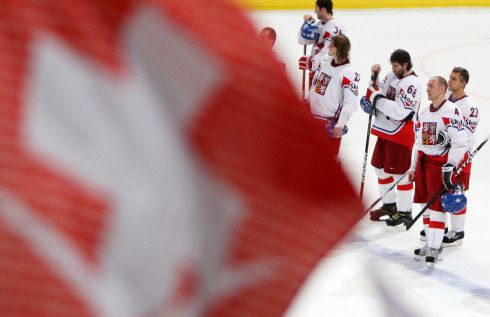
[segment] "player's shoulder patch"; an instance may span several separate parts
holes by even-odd
[[[446,100],[444,105],[443,106],[443,111],[441,115],[445,126],[449,128],[455,128],[458,130],[463,130],[465,125],[461,110],[457,106],[457,105],[447,100]]]
[[[347,89],[349,90],[357,96],[359,93],[358,81],[356,81],[346,76],[343,76],[342,81],[342,87],[343,89]]]
[[[417,105],[417,94],[419,93],[417,88],[416,88],[412,85],[411,85],[407,87],[398,87],[398,98],[403,104],[406,109],[415,109]]]

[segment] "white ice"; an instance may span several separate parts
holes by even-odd
[[[490,210],[488,210],[490,181],[490,143],[476,156],[472,167],[471,190],[467,193],[468,209],[464,243],[461,247],[444,249],[443,261],[437,263],[434,270],[428,270],[423,261],[415,261],[412,250],[423,245],[419,240],[419,232],[422,227],[421,220],[407,232],[394,234],[383,232],[383,224],[369,222],[367,218],[361,221],[349,237],[324,260],[311,275],[289,309],[286,317],[355,316],[405,316],[399,308],[389,312],[380,291],[375,282],[376,275],[388,289],[393,301],[400,303],[412,316],[490,316]],[[477,133],[479,141],[490,133],[490,92],[489,88],[490,60],[490,8],[453,8],[445,9],[431,9],[385,10],[334,10],[334,14],[346,27],[352,43],[351,62],[358,67],[363,77],[359,91],[365,92],[372,64],[381,63],[384,75],[390,68],[389,56],[394,49],[403,48],[411,53],[415,72],[422,78],[424,85],[431,76],[441,75],[447,78],[453,66],[462,66],[470,71],[470,79],[467,91],[479,105],[481,118]],[[297,60],[302,53],[302,46],[297,44],[297,32],[304,14],[315,14],[310,10],[298,11],[255,11],[250,14],[258,30],[267,25],[275,28],[278,34],[276,48],[278,55],[286,62],[288,74],[299,93],[301,84],[301,73],[297,68]],[[355,188],[359,189],[366,138],[368,116],[360,109],[352,117],[349,133],[343,138],[340,156]],[[377,181],[372,169],[368,163],[364,200],[367,206],[377,198]],[[371,137],[369,155],[370,159],[375,137]],[[424,93],[422,107],[429,104]],[[420,210],[418,206],[414,206],[414,215]]]

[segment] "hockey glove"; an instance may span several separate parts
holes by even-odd
[[[384,98],[386,97],[380,92],[378,87],[369,87],[367,90],[365,98],[370,102],[373,107],[376,107],[376,103],[379,99]]]
[[[302,70],[312,70],[312,60],[311,56],[306,56],[306,55],[299,58],[299,69]]]
[[[455,187],[455,183],[453,182],[453,178],[455,174],[455,166],[453,163],[447,162],[449,163],[444,164],[441,169],[442,173],[442,180],[445,187],[448,191],[454,188]]]

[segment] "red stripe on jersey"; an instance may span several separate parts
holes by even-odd
[[[441,117],[442,120],[445,126],[451,125],[450,124],[450,119],[446,117]]]
[[[443,229],[444,231],[445,227],[445,222],[435,221],[430,221],[429,226],[429,228],[438,229]]]
[[[344,76],[342,80],[342,87],[346,87],[349,88],[351,83],[351,80],[348,78]]]
[[[461,120],[454,119],[445,117],[441,117],[441,118],[443,122],[446,127],[454,127],[458,129],[458,130],[462,130],[464,127],[464,122]],[[457,109],[454,111],[458,112]]]
[[[412,190],[414,186],[413,182],[412,182],[408,184],[397,185],[397,189],[403,191],[405,191]]]
[[[423,217],[423,224],[425,225],[429,225],[430,223],[430,218],[428,217]]]
[[[384,179],[378,178],[378,184],[383,185],[389,184],[393,182],[394,180],[395,179],[391,176],[389,177]]]

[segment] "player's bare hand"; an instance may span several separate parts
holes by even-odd
[[[376,64],[371,67],[371,72],[374,73],[380,73],[381,69],[381,68],[380,64]]]
[[[341,138],[343,134],[343,127],[335,127],[333,130],[334,137],[337,138]]]
[[[315,20],[311,15],[307,14],[305,15],[304,16],[304,21],[309,21],[313,20],[313,21]]]
[[[407,175],[408,180],[411,182],[413,182],[415,179],[415,171],[410,171]]]

